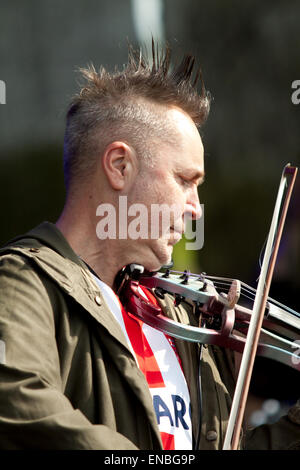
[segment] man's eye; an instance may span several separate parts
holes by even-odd
[[[181,182],[183,186],[188,187],[192,184],[192,181],[189,180],[183,177],[180,177]]]

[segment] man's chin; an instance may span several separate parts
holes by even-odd
[[[156,251],[152,251],[151,255],[147,258],[147,260],[144,265],[145,269],[151,272],[155,272],[160,270],[163,266],[170,264],[172,261],[173,246],[165,246],[163,247],[159,247],[160,249]]]

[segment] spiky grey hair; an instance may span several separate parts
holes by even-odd
[[[166,118],[166,106],[176,106],[188,114],[198,128],[202,126],[208,116],[210,105],[210,98],[205,89],[200,70],[195,71],[195,58],[191,55],[185,55],[177,66],[171,67],[171,51],[169,45],[159,52],[152,40],[152,64],[129,44],[128,64],[121,71],[117,70],[110,74],[103,66],[97,73],[93,65],[80,70],[84,83],[80,91],[72,100],[68,109],[66,129],[64,141],[64,172],[67,191],[72,182],[89,174],[93,169],[97,160],[107,145],[115,140],[123,140],[133,146],[140,157],[146,161],[150,162],[153,148],[162,138],[164,142],[174,139],[172,124]],[[199,94],[198,87],[199,80],[201,90]]]

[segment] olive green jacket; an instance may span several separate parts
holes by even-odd
[[[160,450],[162,446],[148,385],[129,349],[120,327],[111,314],[99,289],[86,266],[73,251],[59,230],[52,224],[45,222],[24,236],[15,239],[0,250],[0,449],[143,449]],[[204,347],[201,364],[203,397],[203,408],[200,449],[221,449],[226,427],[234,384],[231,354],[218,348]],[[284,417],[278,425],[262,427],[246,435],[243,442],[249,448],[300,448],[299,406],[288,417]],[[193,430],[195,436],[199,423],[197,377],[198,345],[177,340],[177,346],[191,395]],[[167,297],[160,303],[171,318],[187,323],[194,322],[191,310],[187,304],[175,308],[171,299]]]

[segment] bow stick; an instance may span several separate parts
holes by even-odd
[[[287,212],[291,196],[297,173],[297,168],[287,164],[283,171],[274,210],[263,261],[252,313],[238,376],[229,419],[223,447],[223,450],[236,450],[238,447],[241,430],[253,367],[266,305],[280,242]],[[288,183],[288,176],[292,176],[288,187],[279,222],[278,221],[285,187]]]

